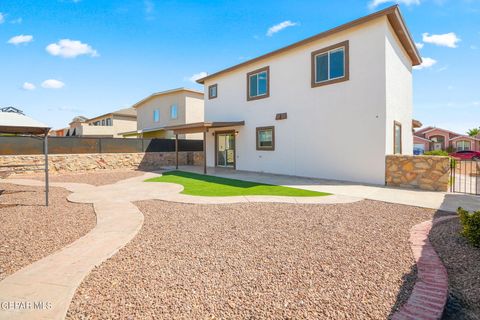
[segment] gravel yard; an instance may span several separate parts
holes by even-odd
[[[453,219],[438,224],[433,227],[429,238],[447,269],[449,280],[449,295],[446,308],[443,319],[480,319],[480,248],[476,248],[469,244],[466,239],[459,234],[461,227],[459,219]]]
[[[83,173],[57,174],[50,174],[49,178],[50,182],[66,182],[83,183],[90,184],[96,186],[106,185],[115,183],[122,180],[134,177],[143,175],[145,173],[141,171],[127,170],[106,170],[104,171],[99,171]],[[44,181],[44,174],[35,174],[33,175],[23,175],[11,176],[11,178],[32,179]]]
[[[92,271],[77,290],[67,315],[68,319],[135,319],[278,318],[387,319],[394,309],[406,301],[415,279],[414,264],[408,240],[410,227],[433,217],[434,210],[369,201],[335,205],[265,204],[256,203],[227,205],[193,205],[154,201],[144,201],[137,204],[145,216],[144,226],[133,240],[110,259]]]
[[[44,207],[44,188],[12,185],[0,183],[0,280],[29,264],[54,252],[81,237],[93,228],[96,223],[96,217],[92,206],[87,204],[76,204],[66,201],[69,192],[60,188],[50,188],[50,207]]]

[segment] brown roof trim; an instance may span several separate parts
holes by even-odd
[[[348,29],[370,21],[383,16],[387,16],[389,21],[394,29],[401,43],[412,60],[412,65],[415,66],[421,64],[422,60],[418,50],[406,26],[398,5],[395,5],[382,10],[360,18],[334,28],[305,39],[287,46],[236,65],[212,74],[197,80],[198,83],[202,84],[207,80],[217,76],[240,68],[273,56],[326,37],[331,35]]]
[[[412,120],[412,126],[414,129],[419,128],[421,128],[423,125],[419,120],[413,119]]]
[[[137,109],[141,105],[152,98],[165,95],[177,93],[182,92],[188,92],[200,95],[203,97],[204,93],[202,91],[198,91],[198,90],[181,87],[182,88],[178,88],[164,91],[160,92],[154,93],[143,99],[133,105],[132,104],[132,108]]]
[[[211,128],[220,128],[238,126],[243,126],[245,123],[245,121],[233,121],[229,122],[203,122],[191,123],[179,125],[167,126],[163,128],[166,130],[172,130],[176,132],[187,131],[190,133],[198,132],[202,132],[206,131]]]

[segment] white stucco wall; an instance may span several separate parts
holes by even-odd
[[[157,127],[161,127],[196,122],[202,122],[204,119],[204,106],[203,95],[184,91],[169,94],[156,96],[142,103],[137,109],[137,129],[139,130]],[[177,119],[172,119],[170,116],[170,108],[173,104],[177,104]],[[155,109],[159,109],[160,113],[160,118],[158,122],[155,122],[153,118],[153,113]],[[184,138],[191,139],[202,139],[198,134],[187,134]],[[172,137],[173,133],[169,132],[168,137]]]
[[[236,169],[332,179],[384,184],[385,170],[387,105],[386,100],[386,18],[380,18],[363,25],[311,43],[211,79],[205,83],[205,90],[212,84],[218,83],[218,99],[206,100],[205,111],[205,121],[245,121],[245,126],[237,128]],[[335,84],[311,88],[311,52],[341,42],[349,39],[350,55],[350,80]],[[250,71],[270,65],[270,98],[252,101],[246,101],[246,74]],[[275,125],[275,151],[256,151],[256,127]],[[214,167],[214,136],[207,134],[207,164]],[[288,119],[279,121],[275,120],[275,114],[287,111]]]
[[[412,63],[405,50],[400,44],[390,24],[386,24],[386,99],[387,108],[386,121],[386,154],[394,154],[394,120],[402,124],[402,155],[413,155],[413,139],[412,124],[413,102],[412,73]]]

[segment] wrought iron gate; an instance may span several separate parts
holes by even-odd
[[[462,193],[467,194],[480,195],[480,160],[464,160],[452,159],[451,171],[450,186],[450,191],[456,193]]]

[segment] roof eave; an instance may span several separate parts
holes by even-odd
[[[383,16],[387,16],[402,44],[405,48],[412,62],[412,67],[422,63],[421,57],[402,16],[398,5],[394,5],[387,8],[357,19],[320,33],[282,48],[273,51],[268,53],[244,62],[222,70],[197,80],[196,82],[200,84],[204,84],[206,80],[211,79],[220,75],[240,68],[254,63],[300,46],[313,42],[331,35],[351,28]],[[397,28],[401,28],[401,32],[397,32]]]

